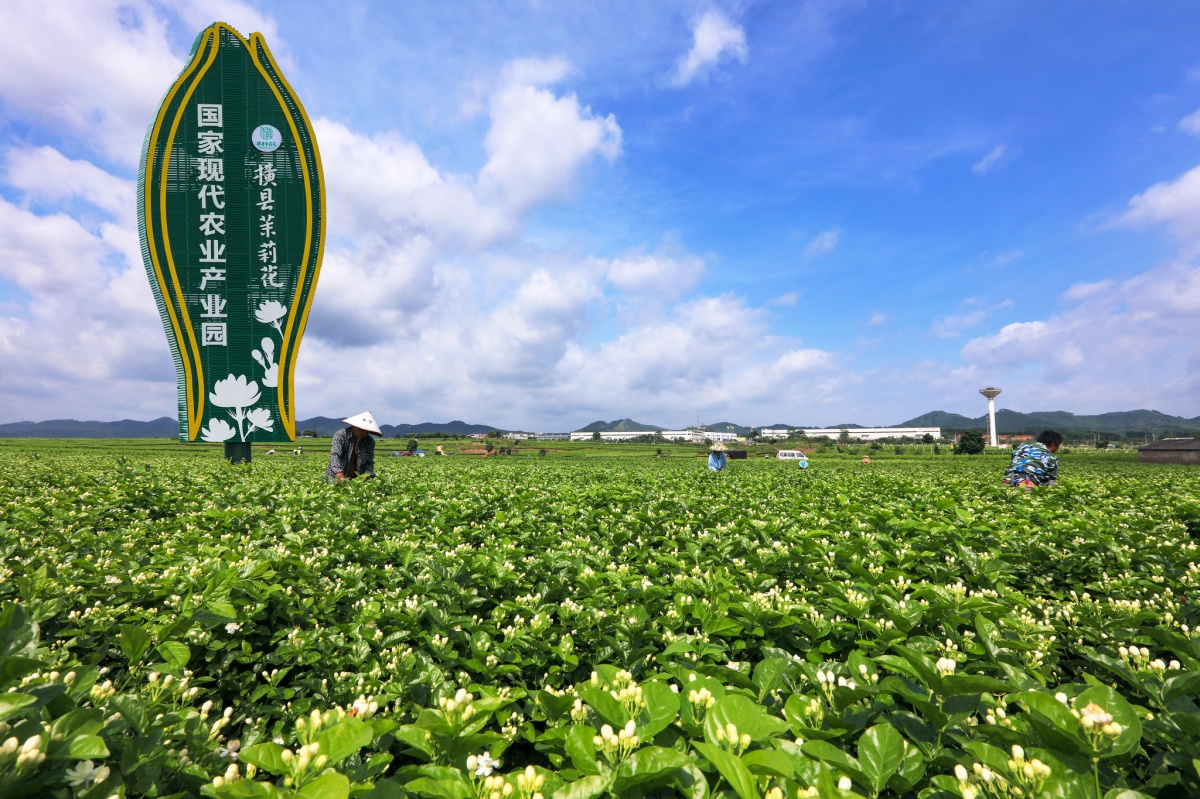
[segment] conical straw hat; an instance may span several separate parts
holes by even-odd
[[[354,416],[341,420],[347,424],[365,430],[375,435],[379,436],[383,435],[371,412],[369,410]]]

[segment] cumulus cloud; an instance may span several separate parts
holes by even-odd
[[[1063,296],[1064,309],[1045,318],[1011,323],[994,333],[973,338],[961,348],[967,364],[992,374],[1020,375],[1027,391],[1035,391],[1039,402],[1054,402],[1080,410],[1109,410],[1122,407],[1193,408],[1200,375],[1200,267],[1183,261],[1152,269],[1125,281],[1103,281],[1071,287]]]
[[[806,259],[813,259],[819,257],[835,250],[839,246],[841,233],[839,228],[833,228],[821,232],[808,243],[804,251]]]
[[[1001,143],[995,147],[976,162],[972,167],[972,171],[979,175],[985,175],[1001,167],[1011,154],[1007,146]]]
[[[1128,210],[1118,219],[1122,223],[1137,227],[1164,224],[1169,232],[1181,245],[1186,255],[1190,256],[1200,254],[1200,166],[1196,166],[1174,181],[1160,182],[1132,198],[1128,204]]]
[[[883,325],[889,320],[889,316],[887,314],[879,312],[872,312],[868,318],[867,325],[873,327]]]
[[[621,130],[613,115],[598,117],[587,106],[581,106],[574,92],[558,97],[548,87],[562,80],[570,69],[564,60],[519,59],[508,66],[501,84],[487,101],[492,123],[483,143],[489,158],[480,175],[479,182],[482,193],[501,202],[517,214],[541,203],[566,197],[579,167],[593,155],[599,155],[611,162],[619,155],[621,148]]]
[[[170,17],[161,5],[147,0],[76,0],[49,4],[28,0],[13,0],[0,4],[0,27],[6,32],[6,45],[0,49],[0,98],[8,116],[41,126],[54,126],[72,135],[78,147],[127,169],[137,164],[146,128],[163,93],[179,73],[187,52],[171,48],[169,33]],[[274,37],[274,24],[243,2],[223,0],[216,6],[178,2],[179,12],[195,31],[217,19],[248,26],[243,33],[258,29]]]
[[[748,57],[748,50],[744,30],[717,10],[708,10],[696,19],[693,29],[693,46],[676,64],[671,80],[675,85],[684,86],[705,75],[725,57],[745,63]]]
[[[608,268],[608,281],[623,291],[633,293],[647,293],[663,299],[675,299],[693,287],[705,269],[703,259],[693,255],[683,255],[676,257],[660,254],[648,255],[636,254],[613,260]]]
[[[1200,136],[1200,110],[1196,111],[1180,120],[1177,127],[1182,131],[1193,135]]]

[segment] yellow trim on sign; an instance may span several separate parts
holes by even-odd
[[[160,223],[162,228],[164,252],[176,294],[180,301],[180,310],[189,343],[195,359],[196,379],[199,386],[199,392],[194,390],[190,381],[187,385],[189,420],[189,440],[194,440],[202,423],[205,400],[203,366],[198,346],[179,282],[178,274],[175,268],[168,234],[166,210],[167,202],[167,177],[169,170],[171,146],[188,103],[196,88],[216,58],[220,45],[219,27],[227,27],[222,23],[217,23],[209,27],[212,32],[212,48],[208,58],[181,100],[165,144],[160,193]]]
[[[312,295],[319,275],[323,253],[325,221],[325,202],[323,168],[312,124],[294,91],[280,70],[261,34],[253,33],[250,38],[253,43],[259,46],[279,80],[287,90],[307,129],[308,139],[313,151],[320,195],[315,201],[322,210],[318,235],[318,247],[311,280],[303,308],[297,315],[296,305],[304,290],[313,234],[314,200],[312,196],[312,181],[304,154],[300,149],[301,140],[294,120],[276,86],[256,58],[256,66],[268,81],[288,119],[298,151],[305,185],[306,213],[306,237],[302,262],[286,330],[281,345],[281,353],[287,353],[294,328],[297,341],[291,350],[285,378],[278,390],[281,395],[286,385],[288,392],[280,401],[281,419],[287,432],[294,440],[295,422],[290,405],[294,402],[294,375],[299,343],[311,306]]]
[[[158,151],[159,137],[166,112],[179,89],[185,84],[201,62],[204,48],[210,43],[206,41],[196,50],[196,55],[168,92],[155,119],[147,152],[147,178],[144,190],[143,207],[152,215],[153,204],[152,193],[154,186],[154,162]],[[174,334],[176,349],[180,354],[185,376],[185,397],[193,393],[192,365],[183,348],[183,336],[179,319],[176,313],[159,258],[152,224],[146,227],[148,248],[155,273]],[[164,196],[170,151],[168,146],[163,151],[165,159],[161,165],[159,182]],[[188,335],[194,340],[189,320],[186,316],[186,306],[178,292],[175,296],[184,315]],[[189,441],[196,436],[191,423],[192,404],[189,400],[187,407],[189,415]],[[162,222],[163,244],[169,252],[169,244],[166,239],[165,216]],[[173,283],[178,291],[178,281],[171,263]],[[216,31],[209,31],[209,40],[216,36]]]

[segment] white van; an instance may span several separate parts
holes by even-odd
[[[807,456],[801,450],[779,450],[776,456],[778,460],[793,461],[797,461],[800,468],[807,468],[808,464]]]

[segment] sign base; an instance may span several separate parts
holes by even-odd
[[[251,444],[248,442],[226,442],[224,445],[224,458],[233,464],[250,463],[252,456]]]

